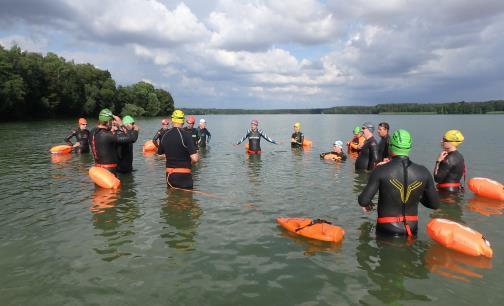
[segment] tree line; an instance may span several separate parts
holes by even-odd
[[[23,51],[17,46],[7,49],[0,45],[0,114],[9,119],[42,118],[77,116],[96,116],[102,108],[109,108],[116,114],[138,116],[163,116],[170,115],[174,108],[174,102],[170,93],[166,90],[155,88],[152,84],[141,82],[127,86],[117,86],[109,71],[99,69],[90,64],[76,64],[72,61],[67,61],[53,53],[49,53],[45,56],[37,53]]]

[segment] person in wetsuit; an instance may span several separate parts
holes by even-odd
[[[266,135],[263,131],[258,129],[258,121],[254,119],[254,120],[251,121],[251,128],[247,130],[246,134],[235,144],[237,145],[241,144],[244,140],[248,138],[249,140],[249,148],[247,149],[247,153],[250,154],[261,154],[260,139],[263,138],[267,141],[274,144],[278,144],[277,142]]]
[[[78,122],[79,124],[79,128],[72,130],[70,134],[65,138],[65,142],[69,145],[73,147],[78,153],[89,153],[89,143],[90,133],[87,129],[87,120],[84,118],[79,118]],[[74,145],[71,140],[74,136],[76,138],[76,142]]]
[[[390,127],[388,123],[386,122],[381,122],[378,126],[377,132],[380,137],[380,141],[378,147],[378,155],[379,159],[378,162],[387,162],[389,159],[389,151],[388,149],[390,140],[389,131]]]
[[[197,129],[199,141],[199,143],[198,143],[200,147],[206,147],[209,143],[211,138],[211,134],[210,133],[206,127],[206,120],[204,119],[200,119],[199,123],[199,127]]]
[[[121,173],[130,173],[133,169],[132,165],[133,161],[133,143],[135,143],[138,138],[139,129],[135,122],[133,117],[127,115],[122,119],[123,127],[116,132],[119,134],[126,134],[131,133],[131,141],[128,143],[123,143],[119,144],[117,149],[118,153],[118,167],[117,171]]]
[[[353,138],[349,141],[347,142],[348,152],[352,157],[357,157],[360,150],[360,148],[364,143],[366,139],[365,138],[362,134],[362,131],[360,126],[358,126],[354,128],[353,133]]]
[[[162,137],[166,131],[168,131],[170,123],[170,119],[166,118],[162,120],[161,125],[162,123],[162,128],[157,131],[152,140],[155,146],[158,147],[159,147],[159,143]]]
[[[366,140],[360,148],[359,153],[355,163],[355,170],[366,170],[370,171],[374,169],[378,161],[378,145],[373,135],[374,129],[374,125],[366,121],[361,128],[364,136]]]
[[[183,129],[185,130],[190,134],[195,147],[198,149],[199,138],[199,134],[196,128],[194,128],[195,121],[195,117],[191,115],[187,117],[187,123],[188,125]]]
[[[322,153],[320,154],[320,158],[325,159],[331,159],[335,161],[345,161],[347,158],[346,154],[343,151],[343,142],[339,140],[338,140],[334,142],[333,147],[331,152]]]
[[[378,205],[377,233],[394,236],[412,236],[416,234],[418,223],[418,201],[428,208],[435,209],[439,208],[439,198],[434,186],[434,182],[430,173],[424,166],[418,165],[409,160],[409,153],[412,147],[412,139],[410,133],[401,129],[393,132],[389,147],[391,155],[390,161],[376,168],[372,173],[365,188],[358,197],[358,203],[367,212],[371,211],[374,206],[372,200],[376,193],[379,192]]]
[[[160,154],[165,154],[166,160],[166,181],[169,188],[193,189],[192,164],[198,163],[199,157],[197,150],[190,133],[183,129],[184,119],[184,113],[180,110],[175,110],[172,115],[172,123],[173,127],[164,134],[161,140],[158,152]]]
[[[464,137],[462,133],[458,130],[450,130],[445,133],[441,143],[443,150],[439,155],[435,165],[434,174],[434,180],[436,181],[438,190],[440,191],[453,192],[457,192],[463,189],[463,187],[460,182],[463,176],[465,178],[465,162],[463,156],[457,149],[459,145],[463,143]]]
[[[95,166],[105,168],[115,174],[117,170],[118,162],[118,157],[117,148],[119,144],[126,144],[131,143],[133,138],[132,131],[128,131],[124,133],[117,133],[117,127],[122,127],[122,120],[118,117],[113,115],[109,109],[103,109],[99,114],[99,121],[97,126],[90,131],[90,143],[91,149],[95,162]]]
[[[304,135],[301,131],[301,126],[300,122],[296,122],[294,125],[294,132],[291,137],[291,148],[302,148],[303,146],[304,139]]]

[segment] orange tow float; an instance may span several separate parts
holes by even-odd
[[[427,225],[427,232],[430,237],[437,242],[446,247],[471,256],[484,256],[490,258],[493,256],[493,251],[489,243],[482,234],[468,227],[449,220],[438,218],[433,218]]]
[[[73,147],[69,145],[59,145],[51,147],[50,152],[53,154],[68,154],[72,152]]]
[[[152,140],[149,140],[144,143],[143,150],[144,153],[150,152],[154,152],[158,149],[157,148],[153,142]]]
[[[314,220],[307,218],[277,218],[276,220],[278,224],[289,231],[302,236],[318,240],[337,243],[343,240],[345,232],[343,228],[333,225],[326,221],[318,219]]]
[[[120,180],[109,171],[107,169],[99,167],[94,167],[94,166],[89,169],[89,175],[95,184],[103,188],[110,189],[118,189],[120,186]]]
[[[496,200],[504,201],[504,185],[496,181],[487,178],[477,177],[469,179],[468,184],[470,190],[479,196]]]
[[[326,160],[332,160],[334,161],[341,160],[341,157],[335,154],[327,154],[323,156],[323,159]]]
[[[303,141],[303,147],[312,147],[313,143],[312,141],[306,138]]]

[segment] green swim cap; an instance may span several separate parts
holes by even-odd
[[[135,123],[135,121],[133,117],[128,115],[127,115],[125,116],[124,116],[122,120],[123,124],[130,124]]]
[[[355,127],[353,131],[354,135],[356,135],[360,133],[361,131],[361,127],[357,126],[358,127]]]
[[[412,147],[412,138],[409,132],[405,130],[401,129],[394,131],[390,140],[389,148],[392,153],[399,156],[408,156],[410,151]]]
[[[99,121],[104,122],[105,122],[109,121],[113,119],[113,115],[111,111],[109,109],[105,108],[106,109],[102,109],[99,114]]]

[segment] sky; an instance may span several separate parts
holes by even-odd
[[[504,98],[504,0],[354,0],[350,1],[322,0],[200,0],[173,1],[162,0],[0,0],[0,44],[8,48],[16,44],[24,50],[43,53],[53,52],[77,63],[89,63],[111,72],[118,85],[127,85],[140,81],[146,81],[171,93],[178,107],[263,109],[268,108],[319,108],[346,105],[373,105],[381,103],[481,101]]]

